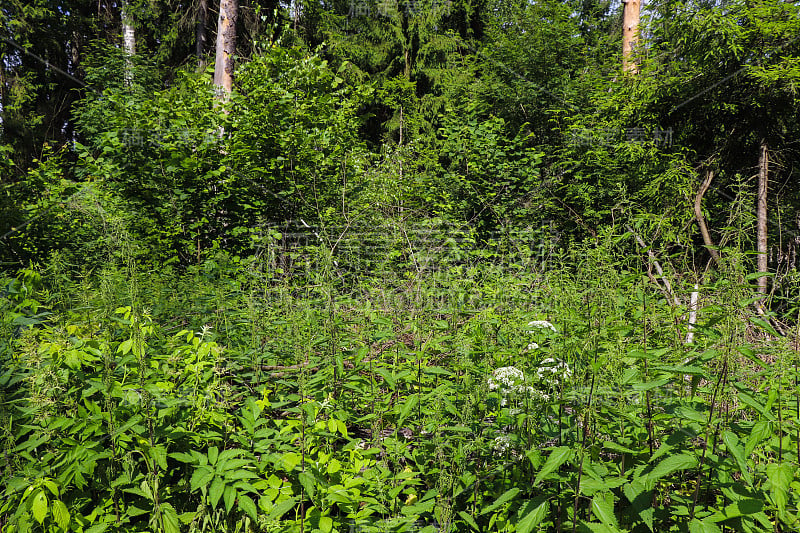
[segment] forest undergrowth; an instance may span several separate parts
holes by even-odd
[[[4,532],[197,531],[298,531],[302,532],[445,531],[789,531],[798,529],[800,427],[799,354],[790,306],[779,315],[757,309],[753,283],[735,255],[703,280],[666,269],[677,299],[657,288],[647,273],[647,255],[621,255],[615,245],[630,234],[571,249],[569,257],[550,247],[518,247],[501,240],[478,250],[445,239],[428,259],[402,249],[349,270],[350,258],[319,245],[286,252],[276,245],[282,236],[273,232],[275,245],[245,259],[217,250],[182,271],[123,263],[96,271],[83,270],[55,254],[49,262],[2,279],[0,294],[0,422],[2,489],[0,523]],[[695,320],[685,305],[699,280]]]

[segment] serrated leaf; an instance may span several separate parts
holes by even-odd
[[[305,471],[300,473],[298,477],[299,480],[306,493],[309,497],[313,499],[315,492],[315,479],[309,472]]]
[[[237,493],[233,486],[227,485],[224,490],[223,497],[226,509],[226,513],[230,513],[236,498]]]
[[[593,496],[591,506],[592,512],[600,522],[609,527],[616,528],[618,527],[617,519],[614,514],[614,504],[612,495],[609,493],[598,493]]]
[[[542,522],[547,515],[549,507],[547,500],[543,500],[538,506],[523,517],[517,524],[517,533],[528,533],[532,532],[534,528]]]
[[[514,488],[508,490],[496,499],[492,504],[485,508],[481,510],[480,515],[483,515],[491,512],[495,510],[499,507],[515,498],[520,492],[519,488],[514,487]]]
[[[70,514],[66,506],[62,501],[58,500],[53,500],[52,511],[53,517],[57,525],[62,529],[67,530],[71,519]]]
[[[763,501],[750,498],[737,501],[728,505],[722,510],[706,518],[707,521],[718,522],[737,517],[758,514],[763,508]]]
[[[534,481],[534,486],[537,485],[549,475],[560,467],[565,462],[571,458],[572,450],[568,447],[562,446],[552,450],[541,470],[538,472]]]
[[[280,518],[288,511],[294,507],[296,503],[296,498],[290,498],[286,500],[275,506],[267,517],[267,521],[276,520]]]
[[[162,526],[165,533],[180,533],[180,521],[177,512],[171,504],[167,503],[162,503],[161,508]]]
[[[181,452],[172,452],[168,456],[179,461],[183,463],[195,463],[195,457],[189,454]]]
[[[664,477],[678,471],[694,468],[697,466],[698,462],[695,456],[683,453],[669,456],[660,462],[647,476],[648,484],[651,484]]]
[[[166,450],[163,446],[159,445],[149,449],[149,453],[152,458],[157,462],[158,466],[164,470],[167,470],[167,463],[166,456],[167,458]]]
[[[408,417],[416,406],[418,402],[418,397],[419,396],[415,395],[408,398],[404,404],[400,413],[398,420],[398,425],[402,424]]]
[[[209,464],[215,465],[218,461],[219,451],[217,447],[213,446],[214,447],[210,447],[207,454],[208,458]]]
[[[219,473],[233,471],[240,469],[245,466],[253,464],[249,459],[232,459],[225,461],[220,455],[220,459],[217,463],[217,472]]]
[[[34,517],[40,524],[42,524],[48,512],[48,500],[43,490],[44,489],[39,489],[34,495],[32,499],[31,509]]]
[[[282,455],[282,462],[286,471],[290,472],[294,470],[301,460],[301,456],[295,452],[289,452]]]
[[[211,481],[215,474],[214,470],[207,466],[201,466],[195,470],[190,481],[190,491],[194,492],[199,488],[208,485]]]
[[[225,487],[224,481],[220,477],[215,477],[210,487],[209,492],[209,501],[212,507],[216,507],[223,494]]]
[[[750,457],[755,448],[755,447],[768,437],[772,435],[772,426],[771,422],[765,420],[761,420],[755,423],[746,443],[744,451],[745,457]]]
[[[458,514],[470,527],[476,531],[480,531],[479,527],[471,515],[470,515],[464,511],[459,511]]]
[[[127,339],[120,344],[117,351],[123,355],[125,355],[131,351],[133,344],[133,339]]]
[[[223,450],[218,456],[215,462],[219,463],[223,461],[227,461],[242,454],[246,453],[244,450],[236,448],[237,449],[231,449]],[[209,457],[211,456],[209,453]]]
[[[747,484],[752,486],[753,482],[751,473],[749,471],[743,449],[740,445],[738,437],[733,433],[729,431],[723,431],[723,440],[728,450],[734,458],[738,466],[741,473]]]
[[[690,533],[721,533],[720,529],[716,524],[711,521],[707,519],[699,520],[696,518],[689,522],[689,529]]]
[[[249,496],[244,494],[240,494],[238,498],[238,508],[249,516],[255,522],[257,519],[257,508],[254,502]]]
[[[631,388],[635,391],[646,391],[654,389],[663,387],[670,382],[674,378],[665,378],[654,380],[648,382],[642,383],[634,383]]]

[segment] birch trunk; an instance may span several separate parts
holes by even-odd
[[[121,7],[121,18],[122,28],[123,48],[125,56],[125,61],[124,82],[125,86],[130,86],[133,80],[133,66],[131,58],[135,55],[135,31],[133,25],[133,20],[130,11],[130,6],[128,0],[122,0]]]

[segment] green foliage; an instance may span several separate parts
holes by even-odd
[[[294,285],[307,277],[268,279],[257,263],[232,262],[222,254],[177,278],[169,272],[149,275],[145,292],[137,275],[117,289],[123,298],[138,294],[134,305],[116,308],[102,291],[113,282],[110,277],[62,282],[53,294],[55,277],[30,271],[4,282],[2,407],[5,485],[1,512],[10,531],[98,531],[105,527],[126,531],[259,531],[303,527],[312,531],[395,528],[530,531],[558,528],[677,531],[727,526],[742,531],[772,530],[774,521],[794,528],[796,459],[796,354],[766,318],[750,317],[748,286],[723,280],[703,288],[693,344],[684,344],[686,312],[652,289],[629,260],[613,261],[608,248],[585,246],[574,269],[543,269],[520,251],[495,256],[464,241],[462,251],[482,268],[461,264],[438,270],[412,270],[404,284],[355,277],[356,291],[334,282],[345,255],[313,286]],[[85,307],[71,307],[78,290]]]

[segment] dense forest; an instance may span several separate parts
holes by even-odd
[[[0,532],[521,532],[743,532],[800,530],[800,185],[800,4],[775,0],[324,0],[1,0],[0,13]]]

